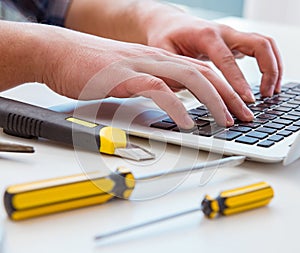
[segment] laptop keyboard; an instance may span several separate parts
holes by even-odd
[[[188,111],[190,115],[195,121],[195,128],[188,130],[183,130],[178,128],[176,124],[171,118],[167,117],[150,125],[151,127],[166,130],[208,137],[213,137],[219,139],[250,145],[255,145],[266,148],[270,147],[281,141],[300,130],[300,83],[296,83],[288,83],[283,86],[281,93],[267,98],[262,98],[259,91],[259,86],[252,87],[253,92],[256,98],[256,103],[247,105],[254,114],[255,118],[252,122],[242,122],[236,119],[234,126],[227,128],[222,127],[217,125],[204,105],[192,109]]]

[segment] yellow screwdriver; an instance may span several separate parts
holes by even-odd
[[[129,169],[121,168],[107,176],[99,175],[99,173],[92,173],[88,175],[82,174],[39,181],[9,186],[6,190],[4,196],[4,203],[7,214],[11,219],[16,221],[34,217],[73,209],[87,206],[105,203],[115,197],[129,199],[134,188],[138,180],[144,180],[183,173],[197,172],[202,169],[228,167],[239,165],[244,161],[245,156],[234,156],[197,164],[195,166],[170,170],[167,174],[163,172],[159,172],[145,175],[146,176],[135,177]]]
[[[274,194],[273,190],[271,186],[265,182],[257,183],[238,188],[225,191],[221,192],[218,197],[214,199],[207,194],[201,203],[200,207],[198,207],[181,212],[177,213],[171,215],[128,227],[118,230],[95,236],[95,240],[98,240],[117,235],[123,233],[146,226],[171,219],[181,216],[200,211],[202,211],[206,217],[212,219],[220,215],[227,216],[267,205],[271,200],[273,198]]]

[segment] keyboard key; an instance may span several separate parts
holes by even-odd
[[[263,147],[267,148],[275,144],[275,142],[273,141],[267,140],[265,140],[257,144],[257,146]]]
[[[266,108],[258,107],[259,106],[250,105],[249,108],[251,111],[256,112],[254,111],[263,112],[265,109],[266,111]]]
[[[165,122],[160,121],[155,123],[154,123],[150,125],[152,127],[161,129],[165,130],[169,130],[177,126],[176,125],[176,124]]]
[[[292,110],[292,108],[279,106],[279,107],[274,108],[273,110],[278,111],[284,112],[288,112]]]
[[[208,114],[209,112],[206,106],[204,105],[202,105],[196,108],[196,109],[200,110],[204,110],[207,111]]]
[[[269,114],[280,116],[284,114],[284,112],[272,110],[269,110],[264,113]]]
[[[272,120],[276,118],[278,116],[275,115],[263,113],[263,114],[258,115],[257,118],[264,119]]]
[[[298,88],[300,84],[295,82],[291,82],[284,84],[282,88],[286,88],[291,89]]]
[[[236,123],[240,126],[250,127],[250,128],[254,129],[260,126],[261,124],[256,123],[252,122],[243,122],[239,123]]]
[[[282,119],[277,119],[272,122],[275,123],[276,123],[284,125],[289,125],[293,123],[293,121],[284,119],[280,118]]]
[[[166,118],[161,121],[164,122],[171,123],[175,124],[175,122],[169,117]]]
[[[224,130],[224,127],[221,127],[215,124],[211,124],[213,125],[208,125],[193,132],[194,135],[199,135],[209,137]]]
[[[292,111],[288,113],[288,115],[292,115],[299,116],[300,118],[300,112],[296,111]]]
[[[278,95],[278,98],[288,98],[288,99],[296,97],[294,96],[296,95],[291,95],[286,93],[282,93]]]
[[[274,142],[278,142],[284,139],[284,137],[280,135],[274,135],[270,136],[267,140],[274,141]]]
[[[210,123],[211,122],[207,121],[200,119],[198,119],[198,118],[194,120],[196,125],[199,127],[203,127],[210,124]]]
[[[196,126],[191,129],[182,129],[176,126],[176,127],[171,129],[171,131],[185,133],[191,133],[198,129],[197,126]]]
[[[291,115],[289,114],[285,114],[287,115],[283,115],[279,118],[293,121],[298,121],[300,118],[300,116]]]
[[[253,122],[255,123],[262,124],[260,125],[267,123],[269,120],[264,119],[254,118]]]
[[[246,133],[252,130],[252,128],[243,126],[232,126],[234,127],[230,127],[229,130],[243,133]]]
[[[298,121],[294,123],[294,126],[300,126],[300,121]]]
[[[299,107],[299,105],[297,104],[293,104],[288,102],[286,103],[281,104],[281,106],[290,108],[294,109]]]
[[[220,133],[214,136],[215,138],[220,139],[231,141],[238,137],[242,135],[242,133],[238,132],[231,131],[226,130],[226,131]]]
[[[288,92],[287,90],[285,94],[294,95],[295,96],[299,95],[299,92],[298,92],[294,90],[288,90]]]
[[[262,97],[260,93],[259,93],[255,95],[254,96],[256,101],[264,101],[265,98]]]
[[[281,131],[276,134],[281,135],[285,137],[291,136],[290,135],[294,132],[291,131],[283,130]]]
[[[265,127],[261,127],[255,130],[257,131],[269,134],[274,134],[276,131],[276,129],[269,128]]]
[[[205,110],[196,109],[192,109],[187,112],[190,114],[195,115],[199,117],[207,115],[209,113]]]
[[[264,125],[264,127],[265,127],[274,129],[279,130],[283,129],[285,126],[286,125],[270,122]]]
[[[271,105],[267,103],[260,103],[255,106],[259,107],[264,108],[269,108]]]
[[[294,88],[293,89],[294,92],[298,92],[299,95],[300,91],[300,88],[298,87]]]
[[[274,97],[276,98],[268,98],[264,100],[264,103],[272,105],[275,105],[283,103],[283,101],[278,98]]]
[[[242,136],[240,137],[234,141],[241,143],[252,145],[258,142],[259,140],[259,139],[251,137]]]
[[[261,132],[255,131],[251,131],[253,132],[249,132],[249,133],[245,135],[248,137],[253,137],[259,139],[263,139],[269,136],[268,135],[268,134]]]
[[[289,100],[290,98],[285,97],[277,95],[279,96],[272,98],[272,100],[273,98],[275,102],[276,101],[285,102]]]
[[[300,105],[300,101],[298,100],[291,100],[289,101],[288,102],[288,103],[293,104]],[[299,93],[297,94],[300,94],[300,90]]]
[[[285,129],[286,130],[294,132],[297,132],[300,128],[299,126],[290,126]]]

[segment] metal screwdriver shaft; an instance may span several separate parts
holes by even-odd
[[[147,226],[161,222],[171,219],[186,215],[192,213],[196,212],[201,211],[201,208],[198,207],[198,208],[193,209],[178,213],[153,220],[143,223],[124,228],[117,231],[109,232],[101,235],[95,236],[94,240],[100,240],[109,237],[124,233],[129,231],[137,229],[143,227]]]
[[[181,173],[190,173],[200,171],[203,169],[215,169],[225,167],[232,167],[241,164],[245,158],[244,156],[234,156],[206,162],[198,163],[190,167],[171,169],[168,171],[162,171],[141,176],[135,176],[129,169],[120,167],[116,171],[105,176],[101,173],[92,173],[88,175],[83,174],[73,175],[66,177],[55,178],[47,180],[43,180],[22,184],[9,186],[5,191],[4,200],[5,208],[9,216],[13,220],[21,220],[48,214],[88,206],[98,204],[103,204],[116,197],[130,200],[131,194],[134,190],[137,183],[143,183],[144,180],[155,179],[161,176],[167,177],[177,175]]]
[[[0,142],[0,152],[11,152],[28,153],[32,153],[34,152],[34,148],[30,146],[15,144],[10,143],[6,143]]]
[[[110,237],[143,227],[154,224],[198,211],[202,211],[207,218],[214,218],[219,215],[223,215],[225,216],[234,214],[249,210],[267,205],[271,200],[274,195],[273,188],[263,181],[259,183],[253,184],[247,186],[225,191],[221,192],[218,197],[214,199],[207,195],[205,197],[201,203],[200,207],[188,210],[146,222],[128,227],[115,231],[110,232],[98,235],[93,238],[96,240],[100,240],[105,238]]]
[[[176,168],[167,172],[160,172],[150,173],[144,176],[141,176],[135,179],[140,180],[146,180],[166,175],[170,176],[171,175],[175,175],[183,173],[189,173],[187,172],[193,173],[203,169],[210,169],[210,170],[219,168],[228,167],[233,167],[241,164],[245,161],[246,157],[244,156],[229,156],[231,157],[227,157],[220,159],[216,159],[216,160],[198,163],[191,167],[191,166],[183,168]]]

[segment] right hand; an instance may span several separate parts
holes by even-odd
[[[32,25],[39,30],[40,48],[35,50],[43,50],[41,61],[42,81],[59,94],[78,99],[99,99],[111,96],[116,97],[123,97],[142,96],[150,98],[162,109],[182,128],[191,128],[194,124],[182,103],[173,92],[183,89],[189,89],[199,101],[206,105],[219,125],[231,126],[234,122],[230,112],[243,121],[249,121],[253,120],[253,115],[239,96],[230,85],[223,81],[206,63],[190,58],[173,54],[164,50],[142,45],[115,41],[64,29],[41,25]]]

